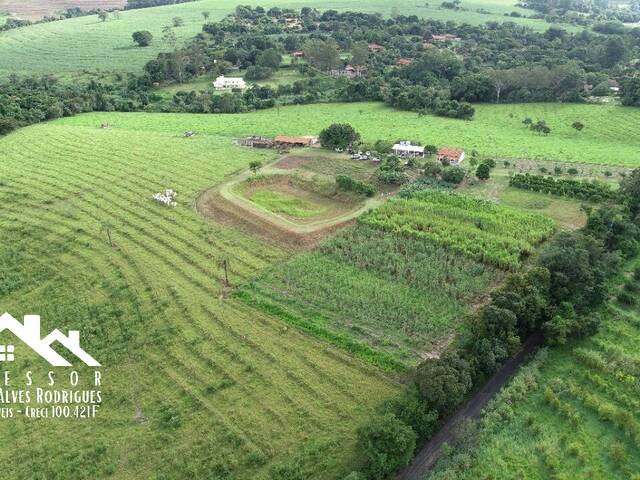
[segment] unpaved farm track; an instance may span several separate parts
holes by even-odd
[[[524,344],[522,350],[508,361],[464,406],[460,411],[446,422],[440,430],[418,453],[411,464],[407,467],[397,476],[397,480],[423,480],[425,475],[431,470],[441,455],[441,447],[445,442],[450,444],[454,439],[454,433],[457,427],[466,419],[474,419],[479,417],[483,409],[505,384],[512,379],[520,368],[537,348],[542,344],[543,338],[542,334],[536,332]]]
[[[90,10],[98,8],[106,10],[117,8],[122,8],[126,5],[126,0],[0,0],[0,12],[7,12],[13,14],[18,18],[30,20],[38,20],[46,16],[61,12],[69,8],[78,7],[84,10]]]
[[[269,220],[263,216],[257,215],[226,199],[214,188],[201,193],[196,200],[196,208],[199,213],[221,224],[232,226],[281,247],[285,246],[300,249],[312,248],[323,238],[341,228],[353,223],[355,218],[307,233],[294,232]]]

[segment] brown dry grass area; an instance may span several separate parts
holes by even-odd
[[[347,221],[308,233],[302,233],[294,232],[272,222],[223,198],[214,188],[204,192],[197,198],[196,207],[198,212],[217,223],[239,229],[244,232],[254,235],[268,242],[280,247],[284,246],[298,250],[308,249],[312,248],[325,237],[346,226],[355,222],[355,220]]]
[[[312,159],[310,157],[298,156],[287,156],[278,161],[274,166],[274,167],[282,169],[297,169],[305,163]]]
[[[106,10],[117,8],[122,8],[126,5],[126,0],[0,0],[0,11],[10,13],[21,19],[34,20],[38,20],[48,15],[52,15],[73,7],[78,7],[84,10],[89,10],[99,8]]]

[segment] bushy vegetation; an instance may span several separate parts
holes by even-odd
[[[424,411],[433,412],[436,419],[444,419],[457,409],[467,394],[479,386],[519,349],[521,342],[533,332],[543,329],[549,345],[563,345],[571,339],[591,336],[597,333],[601,323],[601,313],[607,311],[605,306],[609,281],[619,272],[620,260],[637,254],[638,248],[624,252],[618,247],[626,242],[607,242],[611,235],[608,229],[588,227],[579,232],[564,232],[553,238],[543,249],[533,266],[510,276],[502,287],[492,293],[491,300],[469,318],[467,332],[460,341],[449,348],[438,358],[427,359],[417,367],[412,377],[422,409],[410,409],[422,417]],[[546,400],[569,419],[575,429],[580,416],[572,406],[565,407],[561,397],[569,392],[598,413],[603,420],[612,423],[635,441],[640,437],[640,430],[629,415],[619,416],[622,412],[600,403],[597,398],[570,381],[566,384],[556,381],[555,386],[545,389]],[[637,227],[627,205],[636,202],[635,198],[624,197],[621,213],[627,220],[620,223],[617,230],[621,237],[637,236]],[[616,378],[626,378],[616,370],[616,363],[609,364],[598,355],[584,355],[589,363],[598,365],[606,372],[616,371]],[[591,223],[598,225],[606,222],[606,215],[597,215]],[[608,352],[624,359],[619,350],[611,347]],[[625,459],[619,455],[621,448],[616,448],[618,460]],[[414,421],[405,421],[408,426]]]
[[[336,178],[336,183],[339,189],[346,191],[354,192],[360,194],[370,197],[374,195],[376,191],[375,187],[372,185],[353,178],[346,175],[337,175]]]
[[[553,221],[537,214],[528,214],[480,199],[441,192],[424,191],[416,194],[410,198],[391,201],[375,210],[362,216],[361,223],[380,229],[408,237],[425,239],[455,252],[500,268],[510,269],[517,268],[524,257],[532,253],[535,247],[549,236],[553,230]]]
[[[605,200],[614,200],[619,197],[619,193],[608,184],[602,182],[585,180],[581,181],[572,179],[556,178],[542,175],[522,174],[515,174],[510,180],[510,186],[528,190],[556,195],[574,197],[583,200],[598,202]]]

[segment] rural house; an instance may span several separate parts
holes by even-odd
[[[451,41],[456,42],[461,40],[461,38],[455,35],[447,33],[440,35],[432,35],[432,41],[439,42],[444,42]]]
[[[213,83],[215,90],[220,91],[226,90],[237,89],[243,90],[247,88],[247,85],[243,78],[237,77],[226,77],[223,75],[217,77]]]
[[[359,78],[366,77],[368,73],[367,67],[347,65],[344,68],[340,69],[331,70],[330,75],[336,77]]]
[[[459,165],[463,161],[465,157],[465,153],[463,149],[446,148],[442,148],[438,150],[437,157],[439,161],[443,162],[447,162],[451,165]]]
[[[305,55],[304,51],[295,51],[291,54],[293,58],[304,58],[305,56]]]
[[[368,46],[368,48],[370,51],[375,53],[384,50],[384,47],[376,43],[369,43]]]
[[[401,157],[412,157],[414,158],[419,157],[423,158],[425,155],[425,150],[423,146],[412,145],[410,141],[401,141],[400,143],[393,145],[392,150],[395,155]]]
[[[396,65],[401,66],[407,66],[411,65],[413,61],[412,59],[404,58],[399,58],[401,59],[397,60]]]

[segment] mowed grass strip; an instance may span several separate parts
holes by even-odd
[[[479,154],[496,158],[543,160],[615,165],[627,167],[640,166],[640,129],[634,128],[640,121],[640,109],[631,107],[579,104],[538,104],[476,105],[476,114],[472,122],[394,110],[379,103],[352,103],[292,106],[246,114],[221,115],[199,114],[95,113],[57,120],[56,125],[72,125],[96,128],[102,123],[111,123],[115,129],[156,131],[165,134],[180,135],[186,130],[193,130],[199,135],[238,137],[249,135],[275,136],[280,134],[297,135],[316,135],[324,128],[334,122],[348,122],[361,133],[363,141],[410,139],[439,146],[460,147],[470,152],[475,149]],[[553,132],[545,137],[531,132],[521,121],[527,117],[546,120]],[[577,119],[586,125],[582,132],[578,132],[570,126]]]
[[[554,221],[542,215],[522,212],[516,209],[499,205],[486,200],[448,192],[424,191],[408,199],[395,199],[360,217],[360,223],[407,237],[424,239],[480,262],[504,269],[518,269],[523,259],[532,254],[536,246],[549,237],[554,229]]]
[[[16,316],[36,312],[43,316],[43,329],[81,329],[83,346],[103,363],[104,397],[97,422],[51,421],[45,426],[19,418],[0,426],[0,439],[29,454],[12,455],[6,448],[0,454],[5,475],[25,479],[36,470],[48,479],[89,478],[144,479],[152,477],[179,478],[189,477],[270,478],[274,467],[293,463],[308,478],[342,478],[353,449],[355,428],[378,403],[398,392],[400,387],[372,367],[243,304],[221,297],[224,275],[220,260],[228,259],[232,284],[244,283],[265,268],[286,258],[286,252],[240,233],[206,221],[193,208],[196,195],[254,160],[270,161],[274,154],[234,148],[227,137],[201,136],[191,139],[150,129],[82,127],[44,124],[26,128],[0,139],[3,154],[0,197],[7,206],[0,212],[2,275],[0,279],[0,297],[4,308]],[[178,206],[171,210],[153,202],[150,195],[165,188],[178,190]],[[36,367],[26,356],[16,363],[15,378]],[[46,376],[45,368],[35,371]]]

